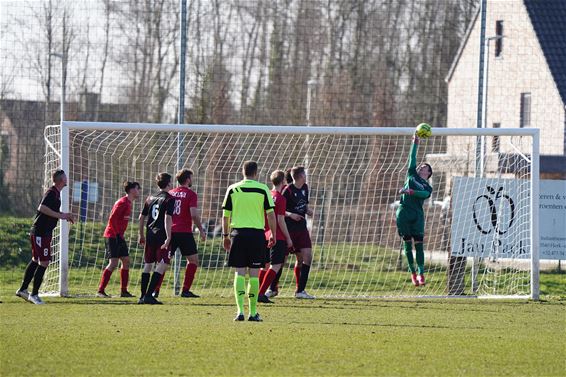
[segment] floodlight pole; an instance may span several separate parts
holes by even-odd
[[[180,0],[180,53],[180,64],[179,87],[178,124],[184,124],[185,104],[185,81],[186,59],[187,33],[187,7],[186,0]],[[182,262],[181,254],[175,252],[173,271],[174,280],[173,289],[174,295],[178,295],[180,290],[180,269]],[[183,140],[180,132],[177,132],[177,158],[176,167],[178,172],[182,168],[183,160]]]

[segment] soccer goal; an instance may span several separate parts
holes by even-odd
[[[396,228],[396,210],[399,204],[399,190],[404,184],[413,128],[325,127],[148,124],[65,122],[60,126],[46,127],[45,185],[52,170],[61,167],[68,173],[69,187],[62,192],[63,211],[72,211],[78,218],[77,224],[60,223],[53,241],[54,260],[44,283],[44,290],[61,295],[91,295],[95,293],[105,261],[103,233],[112,205],[122,195],[121,184],[124,180],[135,180],[141,183],[143,195],[133,206],[133,217],[126,234],[131,260],[131,292],[137,291],[139,270],[143,263],[143,250],[137,243],[137,218],[145,197],[158,189],[153,180],[157,172],[174,173],[184,166],[194,171],[193,188],[197,193],[208,240],[198,244],[200,264],[193,287],[196,292],[213,295],[231,295],[232,271],[226,266],[227,256],[222,247],[219,227],[222,219],[221,203],[227,186],[241,179],[241,165],[244,160],[256,160],[259,165],[259,180],[266,183],[272,170],[306,165],[313,217],[308,219],[313,245],[314,258],[307,290],[318,297],[539,297],[538,230],[539,138],[538,129],[434,128],[432,137],[420,141],[417,160],[432,165],[432,197],[425,201],[425,286],[414,287],[407,271],[407,262]],[[292,267],[296,258],[290,254],[280,281],[280,294],[292,295],[295,288]],[[164,287],[172,293],[177,274],[170,269],[165,278]],[[118,290],[118,284],[113,280],[107,290]]]

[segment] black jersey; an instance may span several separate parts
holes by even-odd
[[[53,230],[56,226],[59,219],[54,217],[49,216],[37,210],[30,232],[31,235],[40,236],[51,236]],[[61,200],[59,191],[54,185],[46,191],[40,204],[45,206],[56,212],[60,212]]]
[[[174,211],[174,201],[172,196],[168,192],[160,191],[160,192],[147,198],[142,211],[142,215],[148,217],[147,222],[147,235],[148,239],[154,240],[157,242],[162,242],[166,239],[165,222],[165,215],[173,215]]]
[[[309,202],[309,192],[307,184],[305,184],[300,188],[295,187],[294,184],[290,184],[283,190],[282,194],[286,199],[286,211],[289,212],[298,214],[306,218],[307,207]],[[290,232],[302,231],[307,229],[306,219],[296,221],[287,217],[286,222],[287,227]]]

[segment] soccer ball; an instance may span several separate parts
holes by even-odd
[[[416,128],[416,135],[420,138],[427,138],[431,136],[432,136],[432,128],[429,124],[425,123],[420,123]]]

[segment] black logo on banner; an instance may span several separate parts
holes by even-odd
[[[513,199],[507,194],[503,192],[503,187],[499,187],[496,191],[492,186],[486,186],[489,195],[484,194],[477,197],[473,205],[473,220],[478,230],[483,234],[489,234],[493,231],[497,232],[500,235],[507,233],[513,224],[515,215],[515,205]],[[489,223],[482,223],[477,213],[483,208],[484,212],[486,204],[488,207],[488,211],[490,220]],[[506,206],[510,211],[509,219],[507,224],[501,225],[502,213]],[[498,208],[501,210],[498,214]],[[507,228],[503,229],[504,225]]]

